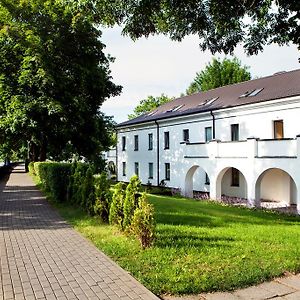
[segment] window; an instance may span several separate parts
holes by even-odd
[[[260,89],[256,89],[252,91],[252,92],[248,94],[248,97],[252,97],[257,95],[264,89],[262,88],[258,88]]]
[[[122,151],[125,151],[126,149],[126,137],[124,136],[122,136]]]
[[[183,132],[183,141],[185,142],[189,142],[189,129],[184,129]]]
[[[234,168],[230,169],[232,170],[231,176],[232,175],[231,185],[237,187],[239,187],[239,172],[240,174],[239,170],[238,170]]]
[[[210,185],[210,180],[207,173],[205,173],[205,185]]]
[[[138,151],[139,146],[138,135],[135,135],[134,138],[134,151]]]
[[[202,106],[209,105],[211,104],[219,98],[220,97],[213,97],[215,98],[208,99],[204,101],[199,104],[198,105],[198,106]]]
[[[169,132],[164,132],[164,149],[169,149],[170,145]]]
[[[125,176],[126,176],[126,162],[122,162],[122,175]]]
[[[153,179],[153,163],[149,163],[149,179]]]
[[[206,127],[205,130],[205,141],[208,142],[212,140],[212,127]]]
[[[165,163],[165,180],[170,180],[170,163]]]
[[[274,139],[280,139],[284,138],[284,133],[283,120],[277,120],[275,121],[274,122]]]
[[[241,95],[240,94],[239,98],[248,97],[253,97],[259,94],[264,88],[258,88],[258,89],[247,91]]]
[[[239,124],[232,124],[231,127],[231,141],[239,141]]]
[[[173,107],[173,108],[167,110],[166,113],[172,112],[176,112],[177,111],[185,105],[183,103],[182,105],[178,105]]]
[[[151,133],[149,134],[148,135],[148,150],[153,150],[153,134]]]
[[[134,167],[135,173],[138,177],[139,175],[139,163],[137,162],[136,161]]]

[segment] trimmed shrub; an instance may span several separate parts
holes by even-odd
[[[69,184],[68,192],[70,196],[69,197],[70,201],[79,205],[82,206],[83,202],[83,194],[82,190],[87,171],[88,167],[88,165],[87,164],[79,163],[74,163],[75,167],[71,170],[73,171],[70,179]]]
[[[99,177],[95,177],[95,197],[96,199],[94,207],[94,213],[99,216],[102,221],[104,222],[108,222],[109,218],[109,211],[112,198],[112,194],[110,190],[110,183],[105,172],[102,172]]]
[[[95,194],[95,182],[93,174],[93,171],[91,167],[89,167],[86,173],[82,184],[81,193],[81,205],[88,213],[92,215],[94,214]]]
[[[34,163],[34,171],[38,179],[42,185],[46,192],[48,192],[53,200],[60,202],[65,201],[67,197],[67,189],[69,182],[69,178],[71,173],[71,169],[72,165],[68,163],[48,162],[40,162],[38,163]]]
[[[124,217],[123,224],[123,228],[126,229],[131,225],[132,217],[133,219],[134,212],[138,204],[139,192],[140,186],[141,188],[141,183],[137,175],[133,175],[135,176],[132,176],[128,185],[126,189],[126,195],[123,207]]]
[[[113,193],[112,200],[109,212],[109,223],[113,225],[113,224],[118,225],[119,228],[122,229],[123,223],[124,214],[123,213],[123,204],[125,197],[125,185],[123,182],[119,182],[119,183],[115,185],[115,188]]]
[[[36,174],[35,173],[34,164],[35,163],[31,162],[28,164],[28,168],[29,174],[35,176]]]
[[[67,189],[67,200],[68,202],[72,202],[73,197],[74,183],[74,175],[77,165],[76,161],[75,163],[72,164],[71,171],[71,175],[69,177],[69,183]]]
[[[131,225],[131,230],[140,242],[142,248],[144,249],[152,245],[155,237],[154,234],[155,229],[154,214],[154,210],[153,205],[149,204],[147,201],[146,193],[143,193],[139,200],[138,207],[135,209]]]

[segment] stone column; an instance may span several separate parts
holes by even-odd
[[[248,165],[250,170],[249,174],[251,174],[250,177],[246,178],[247,182],[247,192],[248,206],[251,207],[260,207],[261,205],[260,201],[261,200],[256,197],[256,186],[255,178],[253,177],[255,165],[255,161],[258,154],[258,138],[254,137],[249,137],[247,140],[248,157],[247,162]]]

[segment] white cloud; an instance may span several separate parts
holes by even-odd
[[[106,52],[116,58],[115,62],[111,65],[111,69],[114,82],[123,86],[123,91],[120,96],[110,99],[103,104],[102,111],[109,115],[113,115],[116,121],[119,122],[126,120],[128,115],[140,101],[150,95],[159,95],[164,93],[170,96],[178,96],[185,91],[197,72],[204,68],[207,63],[211,61],[212,57],[211,53],[201,51],[199,47],[199,39],[195,36],[190,36],[186,38],[181,42],[175,42],[164,36],[156,36],[147,38],[142,38],[134,42],[128,37],[121,36],[121,28],[116,28],[103,29],[103,36],[102,40],[106,46]],[[286,71],[299,68],[298,58],[299,54],[296,45],[281,47],[274,45],[266,46],[264,51],[256,56],[247,57],[242,48],[238,47],[234,54],[245,64],[250,66],[250,70],[253,76],[267,76],[279,71],[286,70]],[[218,57],[224,57],[224,55],[215,55]]]

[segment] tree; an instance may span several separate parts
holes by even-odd
[[[99,20],[104,15],[106,16],[100,20],[110,25],[117,23],[124,26],[123,32],[134,39],[159,33],[169,35],[171,39],[180,41],[186,36],[192,34],[198,35],[200,39],[200,46],[202,50],[209,50],[213,53],[219,52],[232,53],[235,47],[242,43],[247,54],[255,54],[263,49],[266,44],[275,43],[282,45],[291,42],[297,45],[300,51],[300,2],[296,0],[246,0],[242,1],[230,0],[225,1],[219,0],[177,0],[173,1],[163,0],[149,1],[127,0],[101,1],[96,1],[98,9],[97,14]],[[90,2],[89,6],[92,11],[93,7]]]
[[[188,95],[201,91],[206,91],[215,88],[231,84],[245,81],[251,79],[251,75],[249,71],[249,67],[240,65],[242,64],[236,57],[231,60],[226,58],[222,61],[214,58],[211,63],[208,64],[202,72],[197,73],[195,78],[188,88],[186,92]]]
[[[96,27],[90,15],[66,5],[61,1],[57,0],[9,1],[2,0],[0,6],[0,135],[10,149],[17,149],[29,145],[31,160],[36,161],[48,158],[61,159],[69,158],[74,154],[80,155],[92,160],[98,156],[101,151],[108,148],[110,144],[110,138],[113,127],[111,120],[100,112],[101,105],[108,97],[118,95],[122,89],[111,81],[109,63],[113,60],[102,52],[105,46],[100,41],[101,31]]]
[[[174,99],[162,94],[162,95],[157,97],[151,96],[149,96],[145,99],[141,100],[138,106],[134,109],[134,113],[129,115],[128,116],[129,119],[132,119],[142,115],[158,107],[163,104],[168,102]]]

